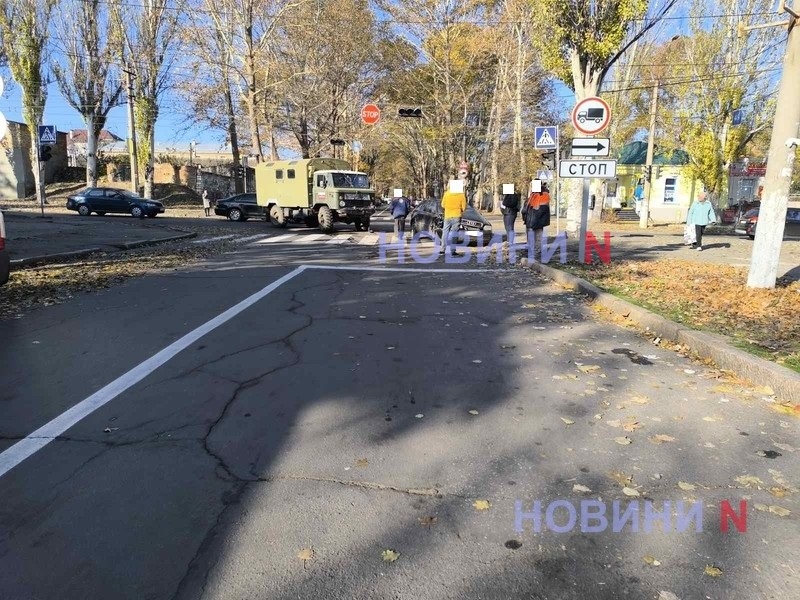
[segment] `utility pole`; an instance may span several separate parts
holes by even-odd
[[[652,175],[654,152],[654,143],[656,120],[659,86],[659,80],[656,78],[652,93],[650,112],[650,123],[645,170],[645,183],[644,196],[640,210],[640,221],[639,226],[643,229],[647,229],[649,218],[649,202],[651,197],[652,183]]]
[[[134,109],[134,100],[133,79],[136,76],[131,69],[130,65],[123,71],[126,73],[128,97],[128,114],[130,142],[130,153],[131,173],[132,191],[138,195],[139,182],[138,173],[138,157],[136,137]]]
[[[785,5],[783,0],[778,10],[787,12],[790,17],[788,22],[773,23],[761,26],[788,25],[788,36],[767,163],[763,198],[760,207],[747,284],[750,288],[775,288],[788,204],[788,198],[796,149],[800,142],[800,91],[800,30],[800,14]],[[740,28],[740,35],[747,29],[756,28]]]

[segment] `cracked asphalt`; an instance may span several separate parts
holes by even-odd
[[[249,599],[510,599],[800,599],[798,418],[777,411],[768,390],[748,385],[601,318],[584,299],[522,268],[411,272],[355,269],[377,266],[375,247],[245,249],[183,270],[144,277],[0,324],[0,453],[178,339],[301,265],[348,266],[354,270],[306,269],[169,360],[0,477],[0,598]],[[566,533],[515,528],[515,501],[529,511],[534,502],[594,500],[611,503],[650,502],[674,517],[678,502],[703,504],[702,531],[662,531],[581,532],[579,524]],[[742,498],[748,502],[746,533],[720,531],[719,502],[728,499],[737,511]],[[382,560],[384,549],[400,553],[393,563]],[[304,561],[297,554],[310,547],[314,558]]]

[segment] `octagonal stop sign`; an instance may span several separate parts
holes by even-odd
[[[368,125],[374,125],[378,123],[380,119],[380,110],[378,106],[374,104],[367,104],[362,108],[361,113],[361,118],[364,123]]]

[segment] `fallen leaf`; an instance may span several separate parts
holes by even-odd
[[[606,424],[612,427],[614,427],[616,428],[621,426],[621,422],[618,420],[608,420],[610,421],[606,421]]]
[[[421,525],[428,527],[432,527],[431,526],[436,524],[438,520],[438,518],[434,516],[424,516],[426,517],[421,517],[418,519]]]
[[[630,398],[631,402],[642,405],[646,404],[649,402],[649,398],[648,398],[644,396],[634,396]]]
[[[651,442],[655,444],[659,444],[667,442],[674,442],[675,438],[671,436],[663,434],[658,434],[648,438]]]
[[[527,354],[529,355],[522,355],[521,358],[526,359],[532,359],[534,358],[533,355]],[[554,378],[558,377],[559,376],[554,376]]]
[[[565,424],[570,425],[574,424],[575,422],[572,420],[562,417],[561,418],[561,419]]]
[[[477,501],[473,502],[473,507],[477,510],[481,511],[489,509],[491,505],[489,501],[485,500],[475,500]]]
[[[771,396],[775,395],[775,393],[773,389],[769,386],[764,386],[756,389],[757,393],[769,396]]]
[[[314,550],[311,548],[305,548],[300,551],[297,555],[298,559],[305,561],[312,560],[314,557]]]
[[[632,440],[626,436],[615,437],[614,440],[615,442],[621,445],[628,445],[632,443]]]
[[[622,423],[622,427],[624,431],[631,432],[641,428],[643,426],[637,421],[630,419]]]
[[[746,487],[756,487],[764,484],[759,478],[752,476],[746,475],[735,478],[736,482]]]
[[[382,551],[382,557],[385,562],[394,562],[400,557],[400,553],[390,549]]]
[[[696,486],[692,484],[684,482],[679,481],[678,483],[678,487],[683,490],[686,491],[694,491],[696,488]]]
[[[360,458],[355,461],[355,465],[358,467],[362,468],[366,468],[369,464],[369,463],[368,459],[364,458]]]
[[[660,592],[659,596],[657,600],[680,600],[680,598],[673,593],[668,591],[660,591]]]
[[[795,448],[788,444],[778,443],[774,443],[774,446],[786,452],[791,452],[789,453],[795,452],[796,448]]]
[[[468,413],[471,415],[478,415],[479,413],[479,411],[473,409],[468,411]]]
[[[656,558],[651,555],[644,555],[643,559],[645,563],[654,566],[659,566],[662,564]]]
[[[626,486],[631,483],[632,483],[633,477],[617,471],[613,471],[607,474],[611,479],[615,480],[618,484],[622,486]]]
[[[472,362],[475,364],[480,364],[483,362],[479,359],[474,359]]]
[[[769,505],[769,512],[783,517],[789,516],[792,512],[780,506],[774,505]]]
[[[640,496],[639,492],[636,490],[632,488],[628,487],[624,487],[622,491],[623,491],[623,494],[627,496],[636,497]]]
[[[720,418],[707,416],[702,418],[704,419],[703,420],[707,422],[716,422],[721,420]]]
[[[591,489],[585,486],[578,484],[574,484],[572,491],[575,493],[591,493]]]
[[[777,498],[782,498],[786,496],[788,492],[789,491],[784,488],[778,487],[773,487],[768,490],[770,494],[776,497]]]
[[[721,576],[722,572],[722,570],[714,566],[708,565],[706,565],[704,571],[705,574],[710,576],[713,577],[717,577]]]
[[[602,368],[598,365],[578,365],[579,370],[585,373],[588,373],[600,370]]]

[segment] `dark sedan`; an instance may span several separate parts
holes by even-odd
[[[744,214],[735,225],[735,232],[740,234],[747,235],[750,239],[754,239],[755,237],[759,214],[759,208],[753,208]],[[784,239],[800,239],[800,209],[796,208],[788,208],[784,231]]]
[[[245,221],[250,218],[267,219],[266,207],[257,205],[255,192],[239,194],[217,201],[214,210],[215,214],[226,217],[232,221]]]
[[[137,218],[154,217],[165,211],[163,204],[153,200],[145,199],[129,191],[115,188],[87,188],[67,197],[66,209],[77,211],[81,216],[87,216],[94,212],[101,216],[111,213],[129,214]]]
[[[441,238],[443,223],[443,209],[439,200],[429,199],[422,202],[410,212],[408,219],[411,231],[415,234],[425,231],[433,232]],[[483,243],[489,242],[492,235],[492,227],[490,222],[480,214],[478,210],[468,205],[462,216],[461,223],[456,241],[463,241],[465,236],[474,240],[481,238]]]

